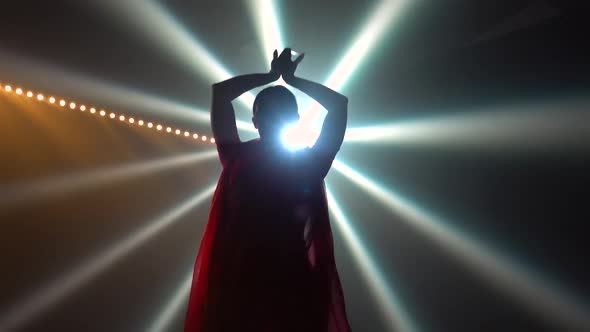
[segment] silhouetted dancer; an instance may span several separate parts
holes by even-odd
[[[286,48],[279,57],[275,49],[270,72],[238,76],[213,85],[211,118],[212,128],[223,169],[213,200],[207,226],[197,256],[185,326],[185,332],[273,331],[322,332],[349,332],[350,328],[346,315],[343,295],[334,259],[333,244],[323,180],[327,173],[343,141],[347,119],[347,98],[323,85],[297,77],[293,74],[304,54],[291,61],[291,50]],[[324,106],[328,111],[320,136],[312,148],[289,151],[281,144],[281,134],[286,125],[299,120],[295,96],[284,86],[274,86],[262,90],[254,100],[252,120],[261,138],[242,143],[238,137],[232,100],[251,89],[276,81],[281,75],[286,83],[304,92]]]

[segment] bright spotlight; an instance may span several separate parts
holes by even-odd
[[[44,100],[44,96],[42,94],[38,94],[37,97],[38,100],[40,101]]]
[[[27,97],[32,98],[33,96],[33,92],[29,91],[26,93],[26,95]]]
[[[143,126],[144,125],[144,121],[143,120],[139,120],[138,122],[139,126]]]
[[[110,113],[109,117],[112,119],[113,119],[117,116],[113,113]]]
[[[166,132],[170,133],[172,131],[171,127],[167,127],[166,130]]]
[[[202,137],[202,141],[206,141],[207,140],[207,136],[202,136],[201,139]]]
[[[148,122],[147,126],[149,127],[147,128],[152,128],[153,127],[153,123],[149,122]]]
[[[326,185],[328,206],[334,218],[335,223],[350,251],[360,271],[370,287],[374,297],[379,301],[379,308],[382,312],[381,313],[388,326],[390,331],[401,331],[406,332],[417,331],[398,297],[381,272],[361,240],[358,235],[359,233],[353,228],[352,224],[346,217],[343,211],[331,192]]]
[[[55,103],[56,99],[54,97],[50,97],[49,100],[49,101],[51,104]]]
[[[134,118],[129,118],[128,122],[129,120],[129,123],[133,124],[135,122]]]
[[[309,147],[313,146],[319,135],[319,133],[305,125],[301,123],[296,123],[291,125],[286,126],[281,135],[281,140],[283,145],[288,149],[292,151]]]
[[[96,109],[94,107],[90,109],[90,113],[92,114],[96,113]]]
[[[193,134],[193,138],[196,139],[199,137],[198,134],[194,133],[196,134]]]
[[[119,120],[121,121],[125,121],[125,116],[124,115],[120,115]]]
[[[21,95],[22,95],[23,92],[21,88],[18,88],[15,90],[16,94]]]
[[[103,110],[101,110],[100,113],[100,115],[104,117],[106,114],[107,113]]]
[[[178,129],[176,129],[175,132],[176,135],[178,135],[182,132]]]
[[[84,105],[80,105],[79,109],[82,111],[85,111],[86,110],[86,106]]]
[[[70,109],[75,109],[76,108],[76,104],[73,102],[72,102],[70,104],[69,103]]]
[[[590,311],[558,289],[536,275],[531,274],[523,267],[495,252],[490,247],[478,243],[462,232],[449,225],[436,216],[419,207],[414,203],[393,191],[386,190],[373,181],[336,159],[332,164],[333,168],[364,190],[393,213],[402,217],[398,220],[404,221],[442,245],[439,247],[446,250],[461,259],[475,272],[490,282],[522,302],[529,309],[533,310],[542,317],[550,318],[576,330],[587,330],[590,326]]]
[[[34,317],[53,307],[57,303],[73,293],[103,272],[108,268],[148,241],[191,211],[205,202],[214,192],[216,185],[214,184],[202,191],[194,194],[188,199],[150,221],[144,226],[123,240],[108,247],[104,251],[85,261],[83,265],[78,266],[67,274],[47,285],[28,298],[14,306],[7,312],[0,317],[0,331],[7,331],[18,330],[21,325],[31,321]]]
[[[59,104],[61,105],[59,106],[63,106],[62,107],[66,105],[66,101],[62,99],[63,100],[60,100]]]
[[[157,130],[162,130],[162,127],[159,123],[156,127]]]
[[[213,143],[215,143],[215,139],[213,138],[211,138],[210,142]]]
[[[185,137],[188,137],[190,135],[188,131],[185,131],[184,134]]]
[[[5,91],[7,92],[11,92],[12,91],[12,87],[10,85],[6,85],[5,87]]]
[[[308,142],[304,139],[306,138],[303,134],[302,128],[297,123],[286,126],[283,130],[281,136],[281,141],[284,147],[291,151],[301,149],[306,147]]]

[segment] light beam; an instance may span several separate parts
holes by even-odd
[[[474,241],[469,236],[445,223],[439,218],[416,205],[398,193],[383,188],[357,171],[335,159],[332,166],[338,171],[381,203],[394,214],[402,216],[401,220],[405,221],[440,244],[445,249],[463,261],[482,277],[513,296],[542,317],[551,318],[569,328],[576,330],[590,330],[590,311],[582,305],[557,288],[525,270],[523,267],[496,253],[492,249]]]
[[[152,322],[146,332],[165,332],[174,318],[186,307],[192,284],[193,272],[192,268],[185,278],[175,291],[172,296],[166,304],[161,312],[157,315],[156,319]]]
[[[136,249],[196,207],[205,202],[214,192],[217,185],[213,184],[204,190],[193,195],[188,199],[153,220],[136,232],[91,258],[85,263],[73,269],[67,274],[56,279],[7,311],[0,316],[0,331],[12,331],[31,321],[36,316],[49,309],[61,300],[73,293],[111,266],[119,261],[132,251]]]
[[[276,49],[279,53],[283,50],[284,46],[282,38],[282,33],[280,28],[279,19],[275,6],[276,4],[274,0],[254,0],[249,2],[251,12],[258,35],[258,37],[262,44],[262,51],[269,65],[273,59],[273,51]]]
[[[154,42],[163,50],[170,53],[198,75],[202,75],[212,83],[233,77],[202,44],[198,39],[179,23],[177,19],[161,5],[155,1],[145,0],[129,0],[127,1],[108,1],[100,2],[110,13],[119,17],[127,26],[141,32],[144,37]],[[239,99],[251,111],[254,98],[251,93],[245,93]]]
[[[377,126],[360,127],[347,129],[345,142],[350,143],[377,144],[392,144],[418,146],[432,146],[459,149],[496,149],[502,152],[517,151],[535,151],[547,149],[560,150],[579,147],[581,148],[590,146],[590,115],[585,108],[572,105],[549,110],[539,108],[539,110],[501,111],[490,111],[431,117],[403,121]]]
[[[32,180],[22,183],[17,183],[3,186],[0,190],[0,206],[5,206],[58,193],[64,193],[96,186],[100,186],[122,180],[135,178],[162,171],[177,168],[196,163],[208,160],[213,160],[217,155],[216,149],[203,152],[197,152],[147,161],[136,162],[122,165],[108,167],[64,175]]]
[[[392,24],[403,12],[403,7],[410,1],[406,0],[382,0],[379,5],[375,7],[366,24],[334,69],[324,84],[335,90],[341,90],[364,61],[369,58],[369,53],[379,42],[386,32],[390,30]]]
[[[42,90],[55,90],[58,86],[63,95],[74,95],[81,99],[93,100],[97,99],[122,109],[131,109],[138,112],[138,115],[154,115],[160,117],[171,117],[191,123],[196,122],[209,125],[210,121],[210,112],[187,105],[145,93],[109,82],[91,79],[77,73],[64,71],[63,69],[40,63],[23,57],[0,52],[0,70],[7,76],[18,77],[22,80],[32,81]],[[237,120],[237,128],[251,132],[257,132],[252,123]]]
[[[382,0],[373,10],[366,21],[367,22],[331,73],[324,84],[330,88],[337,91],[341,90],[364,61],[368,60],[370,56],[370,52],[379,42],[386,32],[390,30],[392,24],[403,11],[404,6],[411,1],[403,0]],[[325,110],[322,109],[319,103],[314,102],[310,108],[305,112],[302,118],[303,122],[309,125],[313,124],[314,128],[319,129],[325,115]]]
[[[326,185],[326,190],[328,202],[328,206],[336,224],[343,237],[348,245],[358,267],[363,276],[367,280],[374,297],[379,301],[379,308],[390,331],[408,332],[417,331],[417,330],[402,305],[398,297],[385,279],[383,274],[379,269],[373,259],[369,254],[357,232],[347,218],[331,192]]]

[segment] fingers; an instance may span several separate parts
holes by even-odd
[[[305,53],[301,53],[294,61],[294,62],[297,66],[303,59],[305,55]]]
[[[273,60],[278,58],[278,51],[275,49],[273,53]]]
[[[281,53],[279,57],[279,58],[284,60],[287,59],[291,62],[291,58],[292,52],[291,48],[285,48]],[[302,53],[292,62],[296,65],[298,65],[303,59],[305,55],[305,53]],[[277,51],[275,49],[275,53],[272,55],[276,55]]]
[[[280,58],[286,58],[290,60],[291,58],[291,48],[285,48],[280,55]]]

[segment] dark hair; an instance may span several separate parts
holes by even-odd
[[[254,115],[261,111],[271,109],[275,111],[285,110],[284,111],[292,110],[297,111],[297,102],[295,96],[290,90],[283,86],[278,85],[276,86],[267,87],[258,93],[254,101],[253,110]]]

